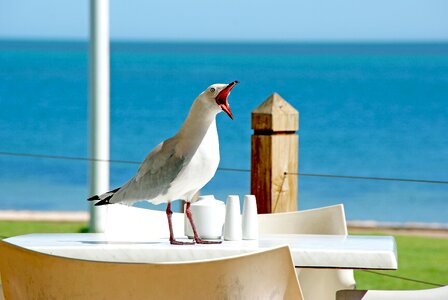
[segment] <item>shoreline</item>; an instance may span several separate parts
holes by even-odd
[[[360,233],[364,232],[379,231],[403,234],[439,236],[448,237],[448,224],[440,223],[408,222],[383,222],[371,220],[347,220],[347,224],[349,231]],[[85,211],[43,211],[21,210],[0,210],[0,221],[38,221],[61,222],[89,222],[89,212]]]
[[[84,222],[88,222],[89,218],[89,213],[86,211],[45,211],[23,210],[0,210],[0,221],[49,221]]]
[[[369,220],[356,220],[352,221],[347,221],[348,232],[363,234],[361,233],[370,233],[375,231],[379,231],[383,233],[395,235],[402,235],[423,236],[427,237],[448,238],[448,224],[438,223],[407,222],[399,223],[401,222],[381,222]]]

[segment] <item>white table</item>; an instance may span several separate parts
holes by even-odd
[[[29,234],[5,239],[4,241],[27,249],[60,256],[89,260],[119,262],[148,263],[164,263],[199,260],[224,257],[262,250],[283,245],[289,245],[296,267],[305,268],[337,268],[360,269],[385,269],[392,270],[397,269],[397,261],[396,246],[394,238],[389,236],[351,236],[286,234],[261,236],[259,240],[251,241],[225,241],[221,244],[213,245],[170,245],[168,239],[151,239],[135,242],[127,242],[107,241],[105,234]]]

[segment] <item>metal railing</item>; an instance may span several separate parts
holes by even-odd
[[[388,181],[403,182],[414,183],[437,184],[447,185],[448,181],[438,180],[417,179],[403,178],[379,177],[362,176],[348,175],[326,174],[310,173],[291,173],[285,172],[284,175],[293,175],[307,177],[320,177],[325,178],[348,179],[362,180],[381,181]],[[113,159],[107,160],[92,158],[75,156],[53,155],[44,154],[26,153],[10,152],[0,151],[0,156],[8,156],[25,157],[47,159],[69,160],[80,161],[94,161],[115,163],[122,164],[133,164],[137,165],[141,164],[141,161],[121,160]],[[217,171],[230,172],[235,172],[250,173],[250,169],[233,168],[223,167],[219,167]]]

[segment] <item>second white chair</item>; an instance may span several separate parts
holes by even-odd
[[[259,215],[259,234],[315,234],[348,235],[347,229],[344,208],[342,204],[315,209],[292,212],[268,214],[263,214]],[[298,270],[298,276],[302,289],[304,299],[333,300],[336,298],[336,291],[344,289],[354,289],[356,284],[354,277],[353,270],[319,269],[307,269]]]
[[[442,287],[419,290],[355,290],[357,291],[349,290],[342,290],[337,292],[337,300],[423,300],[439,300],[448,299],[448,286],[444,286]]]

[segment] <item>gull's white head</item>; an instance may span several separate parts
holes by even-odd
[[[227,99],[231,91],[235,85],[240,82],[235,80],[229,84],[214,84],[208,87],[205,91],[201,93],[200,98],[204,99],[208,104],[213,106],[219,112],[224,111],[233,121],[233,116]]]

